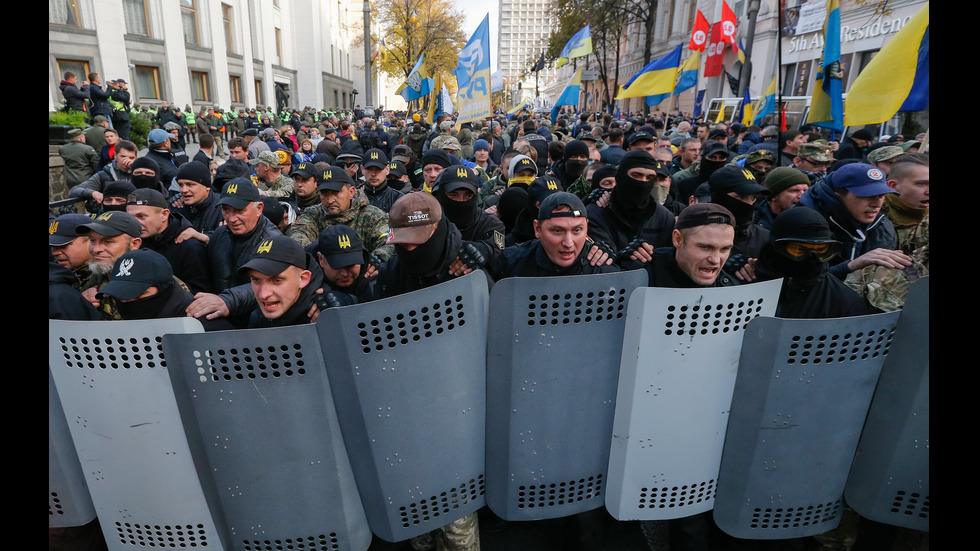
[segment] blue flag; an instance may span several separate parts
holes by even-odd
[[[807,123],[835,130],[839,132],[843,131],[844,123],[842,87],[842,73],[840,65],[840,17],[839,0],[827,0],[826,4],[827,14],[824,25],[825,41],[816,76]]]
[[[406,80],[397,92],[407,102],[412,101],[427,96],[432,92],[433,80],[425,76],[424,53],[419,58]]]
[[[565,64],[571,59],[584,56],[593,52],[590,25],[587,24],[584,28],[575,34],[564,47],[557,60],[556,68],[559,68]]]
[[[702,115],[703,109],[703,102],[705,95],[706,89],[702,89],[697,92],[695,100],[695,104],[693,116],[696,118]]]
[[[553,125],[556,121],[560,107],[565,106],[578,106],[581,83],[582,68],[580,66],[576,71],[571,78],[555,103],[551,111],[551,119]]]
[[[483,119],[491,116],[491,103],[490,99],[491,89],[490,54],[489,12],[459,54],[458,64],[454,71],[458,86],[458,104],[459,116],[456,123],[461,124],[465,122]]]

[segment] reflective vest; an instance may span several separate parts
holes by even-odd
[[[189,110],[184,112],[184,118],[187,125],[194,125],[196,124],[196,120],[194,114],[191,110]]]

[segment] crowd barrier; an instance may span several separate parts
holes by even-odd
[[[901,312],[828,320],[786,320],[773,317],[780,281],[711,289],[646,288],[642,271],[557,278],[508,278],[488,289],[483,274],[472,274],[426,289],[370,303],[325,310],[315,325],[205,333],[198,320],[178,318],[127,322],[49,320],[49,527],[81,525],[98,515],[109,549],[203,548],[254,551],[285,549],[366,551],[373,534],[387,541],[402,541],[455,521],[485,505],[508,521],[557,518],[603,507],[620,520],[678,518],[710,510],[723,531],[747,539],[791,538],[825,532],[839,524],[844,499],[858,514],[889,524],[928,531],[928,277],[916,281]]]

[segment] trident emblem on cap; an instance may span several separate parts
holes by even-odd
[[[460,178],[465,178],[469,176],[469,174],[468,170],[464,167],[465,168],[458,168],[457,171],[456,176]]]
[[[238,189],[238,185],[236,184],[229,184],[227,192],[231,194],[236,194]]]
[[[550,190],[558,190],[557,181],[553,180],[547,180],[547,188]]]
[[[376,152],[372,152],[370,156],[371,159],[378,159],[378,153]]]
[[[58,221],[55,221],[50,224],[49,229],[49,234],[53,235],[57,232],[59,223]]]
[[[332,177],[332,171],[326,170],[323,173],[323,177],[326,181],[326,179],[331,179]]]
[[[750,171],[746,169],[743,169],[742,172],[746,179],[755,180],[755,178],[754,174]]]
[[[102,221],[106,220],[110,220],[112,216],[112,211],[101,214],[101,215],[98,216],[96,220],[100,220]]]
[[[346,235],[339,235],[338,240],[339,247],[343,249],[350,248],[351,244],[350,237]]]
[[[267,253],[271,250],[272,244],[272,240],[266,240],[259,244],[256,254]]]

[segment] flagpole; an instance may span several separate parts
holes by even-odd
[[[776,94],[776,106],[777,125],[782,129],[782,81],[781,77],[782,57],[782,34],[784,18],[784,8],[778,8],[777,45],[777,58],[775,78],[777,79]]]

